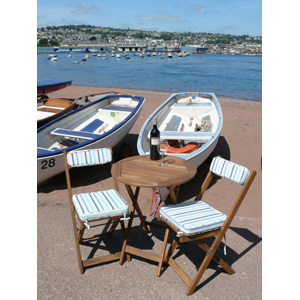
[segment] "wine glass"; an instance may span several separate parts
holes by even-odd
[[[162,162],[160,165],[163,166],[167,166],[167,161],[164,161],[163,158],[164,160],[164,155],[168,150],[168,141],[164,139],[159,141],[161,142],[160,143],[158,147],[159,147],[159,151],[162,156]]]

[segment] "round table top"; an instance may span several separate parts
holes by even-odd
[[[165,167],[160,165],[161,160],[150,160],[150,155],[144,155],[140,156],[135,156],[126,158],[113,164],[111,171],[112,176],[118,181],[127,185],[139,187],[169,187],[179,185],[189,181],[196,175],[197,171],[196,167],[190,162],[181,158],[173,156],[168,156],[164,159],[169,163]]]

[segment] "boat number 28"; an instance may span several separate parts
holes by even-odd
[[[48,161],[49,160],[44,160],[41,162],[42,166],[41,170],[42,169],[46,169],[50,167],[54,167],[55,165],[55,159],[51,159]]]

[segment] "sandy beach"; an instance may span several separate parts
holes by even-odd
[[[54,177],[45,184],[37,188],[37,299],[168,299],[185,299],[186,286],[171,268],[167,268],[160,278],[156,277],[156,265],[135,257],[121,266],[118,262],[114,262],[88,269],[81,276],[77,263],[65,177],[64,172]],[[257,175],[226,236],[227,244],[227,254],[225,258],[237,273],[229,275],[212,263],[205,273],[196,291],[189,299],[261,299],[262,295],[262,132],[262,101],[255,101],[221,98],[217,96],[223,112],[224,122],[219,141],[211,156],[220,155],[227,159],[257,171]],[[139,118],[124,141],[131,145],[133,155],[137,155],[136,143],[139,132],[144,122],[153,111],[173,93],[165,92],[92,87],[72,86],[48,95],[52,98],[75,98],[93,93],[116,91],[145,97],[146,101],[143,107]],[[110,173],[110,165],[99,168],[87,168],[71,172],[75,182],[74,189],[75,193],[113,188],[113,182]],[[203,200],[227,214],[239,190],[229,184],[224,179],[209,188]],[[147,237],[138,226],[138,218],[134,219],[136,227],[130,244],[137,244],[160,254],[164,232],[156,229]],[[209,164],[205,163],[199,167],[195,178],[181,187],[178,202],[183,202],[194,199],[208,171]],[[200,249],[193,245],[182,245],[188,249],[188,259],[182,258],[187,272],[192,277],[195,273],[195,266],[199,266],[204,256]],[[139,203],[144,215],[149,215],[152,193],[150,189],[141,189]],[[131,206],[128,194],[123,185],[119,184],[120,193]],[[221,256],[224,255],[222,245],[219,250]],[[118,246],[119,240],[113,242]]]

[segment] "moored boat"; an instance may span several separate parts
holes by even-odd
[[[37,95],[38,97],[49,93],[54,92],[61,89],[71,85],[72,84],[72,80],[67,81],[49,80],[40,80],[42,81],[37,81]]]
[[[197,167],[201,165],[209,156],[216,146],[218,141],[220,132],[222,128],[223,120],[221,108],[217,99],[214,93],[194,92],[187,92],[173,94],[160,106],[151,114],[144,124],[139,134],[137,145],[138,151],[140,155],[145,155],[150,153],[150,132],[152,128],[153,121],[153,117],[156,116],[161,139],[165,139],[169,141],[169,146],[166,155],[171,155],[180,157],[190,161]]]
[[[38,128],[63,115],[71,111],[75,108],[76,103],[74,101],[66,99],[52,99],[42,98],[37,100],[37,128]]]
[[[37,183],[39,184],[51,177],[64,171],[63,150],[96,149],[94,148],[112,147],[116,145],[124,139],[136,121],[139,115],[145,100],[143,97],[127,95],[108,95],[92,102],[57,119],[39,128],[37,132]]]
[[[104,92],[95,94],[85,95],[87,96],[82,96],[76,99],[75,102],[76,103],[75,108],[78,108],[104,97],[110,95],[123,95],[125,94],[119,91],[110,91],[108,92]]]

